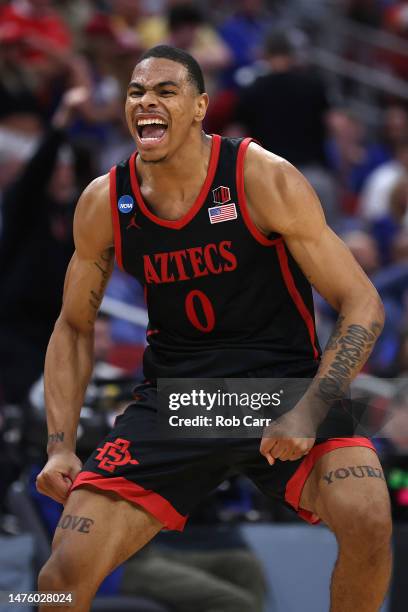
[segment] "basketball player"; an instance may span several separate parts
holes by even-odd
[[[311,524],[323,520],[335,534],[340,548],[331,586],[331,612],[374,612],[379,609],[389,583],[391,519],[388,495],[379,460],[369,439],[355,437],[349,420],[337,421],[322,408],[352,381],[365,362],[383,326],[383,307],[375,290],[340,239],[328,228],[315,193],[296,168],[252,142],[206,135],[201,129],[208,103],[201,71],[194,59],[183,51],[161,45],[145,53],[134,69],[127,95],[125,117],[139,152],[90,184],[79,200],[74,225],[76,250],[67,272],[63,308],[50,341],[45,368],[49,460],[38,478],[38,490],[66,505],[53,541],[52,555],[40,573],[39,589],[76,592],[75,611],[87,611],[102,579],[164,528],[182,530],[190,511],[234,469],[251,477],[264,493],[290,506]],[[75,454],[76,430],[84,394],[92,369],[93,328],[98,309],[113,266],[114,254],[119,265],[144,284],[149,313],[148,344],[143,361],[147,382],[138,388],[135,400],[83,467]],[[153,440],[157,401],[156,380],[162,377],[314,377],[311,387],[289,412],[259,440]],[[311,284],[339,311],[338,323],[322,357],[317,341],[313,313]]]

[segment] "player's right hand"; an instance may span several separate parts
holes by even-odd
[[[36,487],[39,492],[50,497],[59,503],[64,504],[68,497],[69,491],[75,478],[82,468],[82,464],[80,460],[72,451],[66,450],[60,450],[54,453],[49,457],[48,461],[36,479]]]

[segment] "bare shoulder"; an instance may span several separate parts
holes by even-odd
[[[80,252],[86,257],[87,253],[91,256],[96,250],[100,252],[105,249],[113,246],[113,231],[110,206],[110,186],[109,175],[106,174],[93,180],[86,188],[83,192],[77,204],[74,221],[74,235],[76,250]]]
[[[324,216],[318,199],[312,187],[303,175],[290,163],[285,159],[266,150],[256,143],[251,143],[246,154],[244,169],[245,190],[251,214],[254,221],[263,232],[267,233],[275,231],[285,235],[298,223],[304,223],[306,216],[316,217],[324,224]]]

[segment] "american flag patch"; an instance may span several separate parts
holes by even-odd
[[[237,218],[237,213],[235,203],[231,203],[219,206],[215,206],[208,209],[210,221],[211,224],[219,223],[224,221],[233,220]]]

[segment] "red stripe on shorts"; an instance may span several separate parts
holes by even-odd
[[[299,507],[302,492],[305,484],[313,468],[318,460],[326,454],[338,448],[349,447],[366,447],[371,449],[376,453],[376,449],[370,440],[365,438],[354,437],[356,438],[333,438],[314,446],[306,456],[293,476],[287,483],[285,495],[285,499],[297,512],[300,517],[311,524],[315,524],[320,522],[319,517],[308,511]]]
[[[169,501],[154,491],[145,489],[141,486],[123,477],[111,477],[107,478],[97,473],[83,471],[79,473],[72,486],[70,491],[85,485],[89,485],[101,490],[110,491],[129,501],[142,507],[162,523],[165,528],[172,530],[183,531],[188,517],[182,515],[173,507]]]

